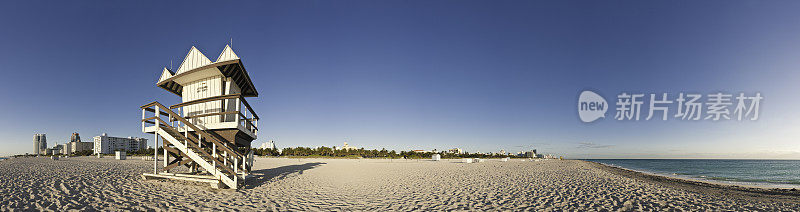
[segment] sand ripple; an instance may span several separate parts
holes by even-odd
[[[79,210],[215,210],[265,211],[398,211],[421,210],[427,211],[522,210],[544,211],[557,210],[662,210],[673,209],[693,211],[702,210],[796,210],[800,206],[790,203],[727,198],[723,195],[713,195],[694,192],[632,178],[620,176],[583,161],[500,162],[490,161],[483,163],[467,164],[456,161],[376,160],[288,159],[257,159],[252,177],[247,187],[239,190],[215,190],[204,184],[173,181],[142,181],[141,173],[152,171],[152,162],[136,160],[119,161],[108,158],[79,157],[54,161],[44,158],[19,158],[0,162],[0,210],[45,210],[56,211]]]

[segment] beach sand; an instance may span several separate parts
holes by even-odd
[[[111,158],[78,157],[55,160],[43,158],[17,158],[0,162],[0,210],[49,210],[62,211],[71,209],[86,210],[218,210],[340,211],[477,210],[663,210],[668,209],[695,210],[797,210],[800,206],[800,199],[797,192],[778,190],[754,189],[701,183],[643,174],[589,162],[572,160],[530,161],[513,160],[506,162],[492,160],[482,163],[465,164],[458,160],[431,161],[425,160],[315,159],[258,158],[248,185],[240,190],[216,190],[205,184],[168,180],[142,180],[141,173],[152,172],[153,161],[139,161],[136,156],[120,162]]]

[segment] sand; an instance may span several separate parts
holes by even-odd
[[[298,211],[382,211],[437,210],[529,210],[537,211],[558,210],[662,210],[668,209],[691,210],[798,210],[800,202],[797,192],[772,192],[762,189],[755,190],[683,181],[622,170],[584,161],[556,160],[535,162],[514,160],[506,162],[492,160],[482,163],[465,164],[458,160],[429,161],[423,160],[310,159],[260,158],[256,160],[253,175],[246,187],[238,190],[216,190],[205,184],[168,180],[143,180],[140,173],[152,171],[152,161],[140,161],[136,156],[122,162],[108,158],[78,157],[54,161],[47,158],[17,158],[0,162],[0,211],[15,210],[185,210]]]

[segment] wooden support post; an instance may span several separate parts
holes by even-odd
[[[241,103],[239,98],[236,98],[236,108],[235,108],[237,112],[236,116],[235,114],[236,119],[235,120],[237,124],[238,126],[240,122],[240,118],[241,118],[238,112],[241,111]]]
[[[164,167],[166,168],[168,165],[169,159],[169,155],[167,153],[167,144],[166,142],[162,142],[163,146],[164,162]],[[168,170],[165,169],[164,172],[168,173]]]
[[[238,158],[237,156],[234,161],[234,177],[233,175],[235,183],[238,187]]]
[[[215,168],[215,175],[216,173],[216,168],[217,164],[216,163],[218,156],[216,152],[217,152],[216,149],[216,143],[212,143],[212,158],[216,160],[214,160],[213,159],[212,164]]]
[[[158,137],[159,139],[158,132],[158,128],[155,133],[154,146],[154,174],[157,174],[157,157],[158,153],[157,149],[158,145]]]
[[[158,141],[159,137],[160,127],[159,128],[160,122],[157,120],[155,120],[155,124],[156,128],[154,135],[155,135],[154,152],[154,174],[158,174],[157,173],[158,166],[157,168],[158,162],[158,158],[157,160],[158,153],[157,149],[158,145]],[[158,119],[160,112],[160,110],[158,106],[156,104],[155,109],[155,115]]]
[[[146,116],[145,115],[145,111],[146,113],[145,109],[142,109],[142,120],[144,120]],[[143,132],[145,129],[145,121],[142,121],[141,125],[142,127]]]

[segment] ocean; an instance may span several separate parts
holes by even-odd
[[[703,181],[709,181],[720,182],[729,184],[784,188],[800,188],[800,160],[728,160],[706,159],[588,159],[585,161],[592,161],[633,170],[654,174],[673,177],[695,179]]]

